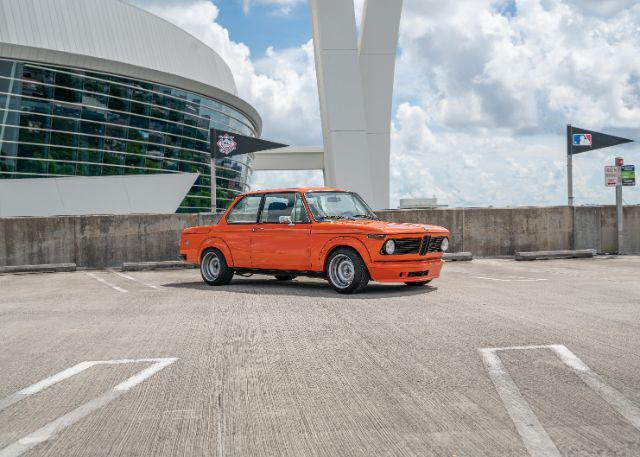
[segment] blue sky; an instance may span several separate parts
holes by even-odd
[[[640,39],[637,29],[640,18],[640,0],[404,0],[396,65],[391,146],[391,205],[395,206],[399,198],[436,196],[450,206],[491,206],[560,205],[566,202],[565,128],[566,123],[640,140]],[[264,138],[296,145],[322,145],[310,20],[306,0],[129,0],[178,25],[216,50],[233,70],[239,95],[254,105],[264,118]],[[613,191],[604,187],[603,167],[620,155],[629,163],[640,165],[640,143],[631,144],[580,155],[574,161],[575,196],[579,204],[613,203]],[[256,172],[254,187],[322,185],[321,172]],[[625,189],[625,201],[640,205],[640,187]],[[365,0],[355,0],[356,17]]]
[[[266,50],[269,46],[280,49],[295,47],[311,38],[310,21],[307,5],[303,3],[296,4],[286,13],[269,5],[260,4],[254,5],[245,13],[241,2],[237,0],[224,0],[216,2],[220,10],[218,22],[228,30],[233,41],[245,43],[251,50],[252,57],[258,59],[263,58]]]

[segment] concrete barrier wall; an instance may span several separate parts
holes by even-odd
[[[74,217],[0,218],[0,266],[27,265],[57,263],[75,263],[80,267],[119,267],[125,262],[174,260],[178,257],[180,233],[184,227],[214,223],[219,216],[211,214],[171,214],[165,215],[80,216]]]
[[[215,223],[219,216],[210,214],[172,214],[166,215],[80,216],[76,217],[0,218],[0,266],[64,263],[75,263],[80,267],[118,267],[127,262],[174,260],[178,257],[180,232],[184,227]],[[379,212],[380,217],[390,221],[440,225],[451,230],[452,252],[469,251],[478,257],[514,255],[516,251],[561,250],[571,249],[574,236],[572,210],[568,207],[532,207],[528,208],[487,208],[416,210],[392,210]],[[615,207],[611,206],[575,207],[575,249],[595,249],[600,253],[616,252]],[[627,253],[640,253],[640,206],[627,206],[625,210],[625,244]]]
[[[398,222],[410,222],[443,226],[451,230],[452,252],[468,251],[479,257],[488,256],[510,256],[519,251],[582,249],[594,249],[599,253],[612,253],[617,251],[617,237],[614,206],[577,207],[573,209],[565,206],[557,207],[489,208],[462,208],[422,210],[397,210],[379,211],[378,215],[383,219]],[[640,206],[625,206],[624,214],[625,253],[640,253]],[[575,234],[573,223],[575,210]]]

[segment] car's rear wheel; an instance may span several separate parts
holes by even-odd
[[[357,252],[349,248],[339,248],[332,253],[329,258],[327,264],[326,272],[330,285],[338,292],[344,294],[358,293],[366,287],[369,281],[369,275],[365,264]]]
[[[409,282],[405,282],[405,285],[413,287],[419,286],[423,286],[428,284],[433,280],[425,280],[427,281]]]
[[[215,249],[209,249],[204,252],[200,266],[201,275],[205,283],[212,286],[228,285],[231,281],[234,275],[234,269],[229,268],[223,254],[219,250],[214,248]]]
[[[281,281],[290,281],[296,278],[298,276],[294,275],[275,275],[276,280]]]

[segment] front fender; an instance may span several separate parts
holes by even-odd
[[[335,247],[341,246],[350,247],[356,250],[366,264],[371,263],[371,256],[365,244],[360,240],[351,236],[338,236],[328,240],[322,248],[314,266],[314,270],[323,271],[329,254]]]
[[[233,257],[231,251],[226,243],[223,239],[215,237],[211,237],[206,239],[200,246],[199,250],[198,259],[199,264],[203,253],[206,249],[215,248],[221,251],[225,257],[228,265],[232,267],[234,264]]]

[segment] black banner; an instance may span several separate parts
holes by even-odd
[[[211,129],[210,136],[210,150],[213,157],[217,159],[255,152],[265,150],[286,147],[287,145],[268,141],[227,131],[216,129]]]
[[[573,155],[592,150],[604,148],[626,143],[633,142],[633,140],[584,129],[579,128],[568,125],[567,128],[567,150]]]

